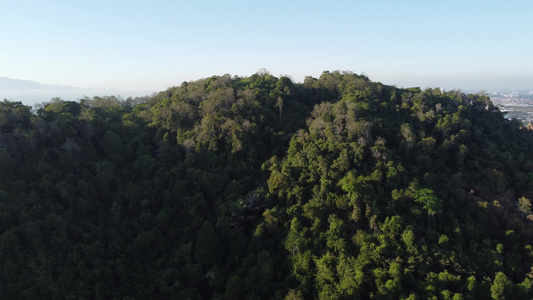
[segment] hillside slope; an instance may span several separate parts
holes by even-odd
[[[442,92],[438,89],[397,89],[352,73],[324,72],[319,79],[308,77],[301,85],[263,73],[243,78],[224,75],[181,84],[153,96],[122,101],[114,97],[85,98],[77,102],[56,100],[39,107],[34,114],[20,102],[0,102],[0,260],[4,269],[0,277],[0,292],[8,298],[63,298],[296,299],[350,299],[355,298],[408,299],[528,299],[532,297],[533,255],[531,228],[533,187],[533,133],[521,129],[518,122],[506,120],[486,95]]]

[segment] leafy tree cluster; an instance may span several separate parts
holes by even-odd
[[[334,71],[295,85],[288,77],[277,78],[264,71],[247,77],[224,75],[188,82],[144,98],[93,97],[70,102],[56,98],[35,108],[4,100],[0,105],[0,261],[4,269],[0,277],[0,293],[7,298],[69,299],[158,298],[199,299],[367,299],[530,299],[533,295],[532,199],[533,195],[533,140],[531,131],[521,130],[519,122],[507,120],[486,95],[416,88],[402,89],[370,81],[366,76]]]

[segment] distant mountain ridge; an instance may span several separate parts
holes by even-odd
[[[44,84],[37,82],[28,80],[14,79],[6,77],[0,77],[0,91],[17,91],[40,90],[90,90],[85,88],[80,88],[69,86],[65,86],[50,84]]]
[[[110,92],[93,88],[83,88],[68,86],[64,86],[52,84],[44,84],[37,82],[28,80],[16,79],[5,77],[0,77],[0,100],[6,99],[12,101],[19,101],[27,105],[31,105],[48,101],[53,98],[58,97],[67,100],[74,100],[79,99],[85,96],[93,96],[99,94],[110,94]]]
[[[29,80],[15,79],[0,76],[0,100],[6,99],[12,101],[19,101],[27,105],[49,101],[52,98],[58,97],[64,100],[77,100],[81,98],[86,97],[113,95],[120,95],[126,97],[132,96],[134,97],[148,95],[150,92],[145,93],[92,87],[88,88],[76,87],[64,85],[49,84],[45,84]]]

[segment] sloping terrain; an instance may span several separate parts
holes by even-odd
[[[325,72],[318,79],[309,77],[301,85],[263,73],[244,78],[223,75],[181,84],[153,96],[122,101],[114,97],[85,98],[76,102],[56,99],[33,111],[19,102],[0,102],[0,260],[4,270],[0,276],[0,292],[8,298],[70,298],[287,299],[399,299],[531,299],[533,255],[531,228],[533,187],[533,143],[531,131],[520,129],[520,122],[506,120],[486,95],[414,88],[402,89],[373,82],[353,73]]]

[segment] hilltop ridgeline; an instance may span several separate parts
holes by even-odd
[[[347,72],[325,72],[318,78],[307,77],[303,83],[294,84],[289,78],[260,73],[247,77],[216,76],[175,86],[149,97],[123,100],[112,97],[85,98],[78,101],[53,100],[33,109],[18,102],[0,102],[0,294],[7,298],[72,299],[212,299],[490,299],[529,299],[533,297],[532,199],[533,195],[533,132],[520,129],[520,122],[507,120],[486,95],[416,88],[402,89],[370,81],[367,77]]]

